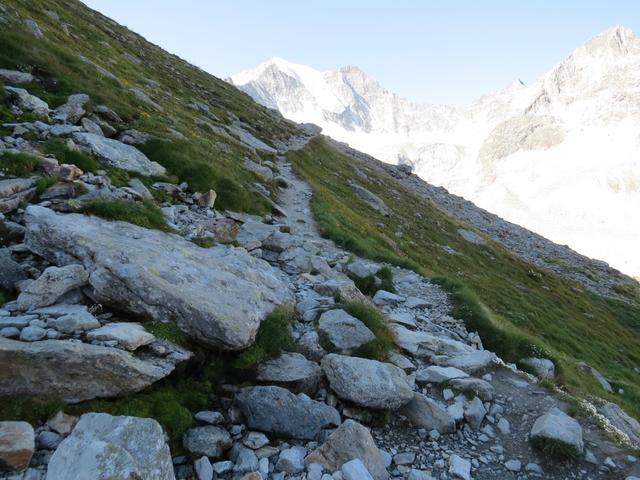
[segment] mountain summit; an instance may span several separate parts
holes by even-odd
[[[629,222],[640,204],[640,146],[637,132],[640,124],[640,41],[630,29],[616,26],[588,40],[564,60],[528,86],[519,79],[503,90],[490,93],[461,108],[443,105],[421,104],[388,91],[375,79],[353,65],[325,72],[277,58],[231,77],[230,81],[264,105],[277,109],[287,118],[300,122],[312,122],[322,127],[325,133],[389,163],[407,163],[421,177],[429,182],[446,188],[503,217],[595,258],[602,258],[623,271],[640,277],[640,258],[635,254],[637,240],[640,236],[640,222]]]

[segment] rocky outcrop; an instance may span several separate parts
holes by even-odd
[[[383,457],[368,429],[353,420],[346,420],[337,430],[330,435],[326,442],[307,456],[305,460],[306,466],[316,463],[321,465],[329,471],[335,471],[339,469],[346,463],[355,459],[360,459],[367,468],[375,480],[387,480],[389,475],[386,469]]]
[[[322,429],[340,425],[340,415],[335,409],[323,403],[312,400],[304,394],[295,395],[286,389],[275,386],[246,387],[236,396],[236,400],[250,428],[292,437],[299,439],[315,439]]]
[[[573,450],[577,454],[581,454],[584,447],[582,428],[578,422],[557,408],[553,408],[537,419],[532,428],[530,434],[530,438],[534,445],[538,444],[543,447],[546,443],[556,443],[561,445],[565,448]]]
[[[329,354],[322,360],[322,368],[328,378],[331,388],[341,398],[352,402],[363,407],[379,409],[396,409],[408,403],[413,397],[413,390],[409,379],[403,370],[393,365],[372,360],[335,354]]]
[[[150,480],[175,480],[169,447],[166,443],[161,426],[154,419],[123,416],[113,416],[103,413],[87,413],[82,416],[70,435],[57,448],[48,464],[47,480],[69,480],[73,478],[99,480],[131,480],[135,478]]]
[[[170,374],[178,362],[189,357],[187,353],[181,350],[181,355],[162,357],[136,357],[122,350],[66,340],[48,340],[29,343],[0,338],[0,396],[16,396],[21,395],[57,398],[72,403],[95,398],[122,396],[139,391]]]
[[[166,169],[157,163],[150,160],[141,152],[136,148],[121,142],[98,135],[90,133],[85,133],[75,132],[73,136],[74,141],[89,150],[105,164],[111,167],[116,167],[128,171],[139,173],[146,176],[160,176],[166,174]]]
[[[120,222],[112,222],[76,214],[60,215],[41,207],[32,206],[27,209],[26,218],[27,231],[25,241],[32,251],[59,265],[81,263],[89,273],[89,283],[93,289],[92,295],[96,301],[126,310],[133,314],[161,321],[175,321],[184,332],[202,344],[233,350],[245,348],[253,342],[261,321],[279,304],[294,303],[288,284],[279,272],[265,262],[254,258],[241,249],[223,246],[203,249],[177,236]]]

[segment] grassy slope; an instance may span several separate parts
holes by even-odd
[[[116,111],[124,121],[125,127],[137,129],[168,138],[168,128],[176,129],[188,138],[188,142],[176,142],[167,149],[151,148],[147,154],[164,165],[181,180],[185,179],[199,189],[212,188],[243,198],[228,201],[220,194],[220,202],[238,210],[266,211],[268,207],[258,196],[247,193],[245,187],[256,178],[241,166],[243,156],[254,157],[253,152],[225,134],[201,125],[203,119],[217,127],[232,123],[235,117],[246,123],[250,131],[267,143],[291,136],[295,130],[290,123],[280,119],[233,87],[153,45],[139,36],[74,0],[25,0],[3,2],[13,23],[0,29],[0,68],[16,69],[32,72],[44,80],[21,86],[44,99],[52,107],[63,104],[69,94],[82,92],[90,95],[93,105],[104,104]],[[44,33],[46,39],[37,39],[24,28],[21,22],[26,18],[33,18]],[[129,88],[142,88],[161,108],[160,112],[134,96]],[[207,104],[213,115],[208,118],[190,106],[193,100]],[[15,120],[2,100],[0,120],[9,121]],[[45,10],[52,10],[60,16],[59,22],[49,17]],[[114,75],[114,79],[100,72],[93,64],[98,65]],[[228,151],[216,147],[217,142],[227,143]],[[69,36],[62,30],[62,23],[68,24]]]
[[[429,202],[422,200],[380,169],[370,168],[361,161],[342,154],[322,138],[315,138],[304,150],[289,153],[297,170],[313,187],[312,209],[326,235],[358,254],[407,266],[427,275],[436,277],[452,293],[457,315],[466,320],[471,327],[480,331],[487,347],[498,352],[509,362],[526,356],[541,355],[553,358],[560,363],[560,381],[575,391],[593,393],[619,403],[630,413],[640,418],[640,375],[632,369],[640,365],[640,307],[595,296],[574,283],[519,260],[500,245],[488,239],[485,245],[478,246],[467,242],[456,232],[458,228],[471,228],[458,222]],[[393,211],[389,217],[382,217],[357,198],[347,183],[351,179],[380,196]],[[580,359],[597,368],[618,387],[624,388],[625,395],[607,395],[591,376],[578,370],[575,365]],[[453,247],[460,255],[447,253],[442,246]]]

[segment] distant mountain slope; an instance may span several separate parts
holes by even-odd
[[[321,72],[277,58],[231,77],[231,81],[264,105],[278,109],[285,117],[301,122],[312,122],[321,126],[325,133],[389,163],[408,163],[420,177],[437,186],[442,186],[507,219],[594,258],[600,258],[626,273],[640,277],[640,257],[637,253],[640,224],[635,213],[640,205],[640,42],[629,29],[615,27],[587,41],[563,61],[528,87],[518,80],[504,90],[483,96],[464,108],[418,104],[387,91],[374,79],[352,65],[333,71]]]

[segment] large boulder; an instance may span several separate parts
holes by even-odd
[[[222,454],[232,446],[233,442],[231,436],[227,430],[218,426],[207,425],[190,429],[183,435],[183,445],[186,450],[194,454],[203,455],[216,459],[222,456]]]
[[[379,409],[396,409],[408,403],[413,397],[413,390],[411,382],[403,370],[394,365],[364,358],[352,357],[335,354],[329,354],[322,360],[322,368],[328,378],[331,388],[342,399],[347,400],[364,407]]]
[[[535,445],[543,447],[552,444],[558,448],[568,450],[575,454],[581,454],[584,446],[582,429],[578,421],[569,416],[557,408],[553,408],[537,419],[533,425],[530,434],[531,442]]]
[[[402,413],[413,426],[430,430],[436,430],[441,433],[453,433],[456,428],[456,422],[454,417],[449,413],[447,409],[432,399],[419,393],[415,393],[411,401],[400,410],[401,415]]]
[[[474,352],[474,348],[459,341],[445,337],[422,331],[413,331],[396,324],[391,326],[394,333],[394,340],[397,346],[417,357],[430,357],[434,355],[454,355],[465,354]]]
[[[48,117],[49,108],[47,103],[39,98],[31,94],[26,90],[21,88],[4,86],[4,89],[10,99],[22,110],[32,112],[36,115],[44,118]]]
[[[322,376],[322,372],[317,363],[307,360],[301,353],[283,353],[277,358],[265,361],[259,364],[256,369],[256,380],[267,383],[274,384],[279,384],[287,387],[296,392],[301,392],[310,395],[314,395],[317,389],[318,382]]]
[[[37,177],[32,177],[30,178],[16,178],[0,180],[0,213],[4,214],[13,211],[21,204],[32,196],[36,191],[36,183]]]
[[[249,428],[271,433],[283,435],[299,439],[315,439],[322,430],[340,424],[340,416],[336,409],[320,402],[312,400],[304,394],[296,395],[281,387],[273,386],[258,386],[245,388],[236,395],[236,400],[242,413],[245,417]]]
[[[631,443],[638,448],[640,448],[640,423],[621,409],[617,404],[608,401],[606,404],[598,408],[598,412],[602,415],[615,427],[622,432],[627,435]]]
[[[30,424],[26,422],[6,421],[0,422],[0,472],[22,471],[28,467],[34,452],[35,444],[34,430]]]
[[[489,366],[496,359],[496,355],[492,352],[485,350],[479,350],[471,353],[461,355],[457,355],[443,361],[444,364],[459,369],[468,373],[473,373]]]
[[[113,416],[103,413],[87,413],[82,416],[70,435],[60,444],[49,461],[47,475],[47,480],[130,480],[134,479],[157,480],[175,480],[174,472],[169,448],[166,442],[161,426],[154,419],[123,416]]]
[[[93,288],[92,297],[98,302],[111,305],[139,316],[165,322],[175,321],[184,332],[202,344],[232,350],[240,350],[252,344],[261,322],[279,304],[294,304],[294,298],[288,282],[281,273],[264,261],[251,256],[243,249],[219,245],[209,249],[202,248],[178,236],[136,226],[123,222],[113,222],[77,214],[62,215],[38,206],[29,206],[25,216],[27,229],[25,242],[32,251],[59,265],[81,262],[89,274],[89,283]]]
[[[345,353],[349,353],[355,349],[365,344],[375,340],[375,335],[366,326],[362,321],[350,315],[345,311],[341,309],[325,311],[320,317],[318,324],[318,329],[331,343],[338,350]]]
[[[115,167],[128,171],[139,173],[146,176],[160,176],[166,174],[166,169],[156,162],[152,162],[140,151],[136,148],[116,140],[111,139],[98,135],[90,133],[77,132],[72,135],[75,142],[89,150],[108,166]]]
[[[66,103],[56,108],[53,113],[54,118],[62,122],[77,123],[86,113],[84,106],[90,101],[90,97],[86,94],[79,93],[81,94],[74,94],[69,96]]]
[[[14,396],[23,395],[56,398],[72,403],[100,397],[115,397],[134,393],[169,375],[179,361],[189,358],[189,354],[175,346],[178,353],[164,357],[152,357],[138,358],[127,352],[118,349],[64,340],[48,340],[29,343],[0,338],[0,396]]]
[[[85,285],[88,279],[88,274],[81,265],[73,264],[60,267],[50,267],[44,270],[42,274],[34,281],[29,284],[18,296],[17,303],[19,310],[25,310],[49,306],[54,303],[62,296],[70,291]]]
[[[355,459],[361,460],[375,480],[387,480],[389,477],[381,451],[377,447],[373,438],[367,428],[352,420],[346,420],[339,428],[330,435],[326,442],[307,456],[305,460],[306,466],[316,463],[321,465],[330,472],[339,470],[346,463]]]

